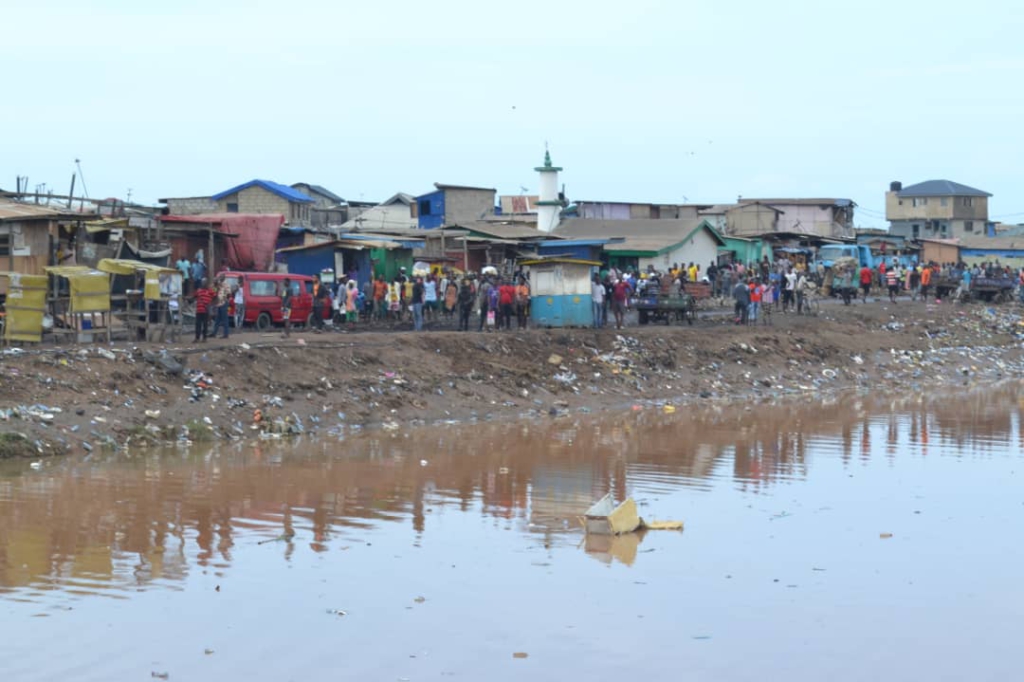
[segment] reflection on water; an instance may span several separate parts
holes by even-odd
[[[0,462],[0,640],[5,646],[0,679],[7,681],[149,679],[151,671],[192,680],[371,679],[576,679],[678,678],[680,659],[694,679],[1016,679],[1016,625],[1024,613],[1017,568],[1024,558],[1015,530],[1024,520],[1017,470],[1024,446],[1018,385],[998,389],[881,401],[853,396],[825,404],[759,405],[664,414],[655,409],[612,416],[421,429],[409,434],[358,434],[341,441],[241,444],[202,450],[143,451],[44,461],[38,470],[23,462]],[[579,515],[607,491],[635,497],[646,520],[683,519],[686,531],[584,538]],[[963,623],[986,623],[984,639],[961,637]]]
[[[168,451],[49,461],[42,471],[25,472],[25,463],[7,463],[0,479],[0,589],[31,588],[21,597],[58,589],[71,594],[100,593],[152,586],[175,588],[197,567],[223,569],[231,565],[233,547],[241,535],[280,543],[285,560],[302,544],[314,552],[329,552],[332,539],[364,533],[388,524],[404,526],[415,536],[430,531],[430,518],[452,509],[493,518],[503,528],[544,535],[550,543],[565,533],[580,535],[579,513],[610,489],[619,500],[633,493],[643,499],[681,486],[707,490],[726,477],[745,492],[769,491],[776,482],[808,478],[811,452],[838,455],[844,463],[876,457],[928,456],[934,448],[959,457],[984,456],[1013,445],[1024,447],[1015,386],[948,399],[895,401],[880,405],[861,398],[787,408],[759,406],[662,415],[653,410],[619,419],[555,420],[548,423],[424,429],[407,436],[365,435],[338,442],[241,445],[207,451]],[[632,565],[638,549],[632,538],[604,546],[604,540],[588,541],[586,551]]]

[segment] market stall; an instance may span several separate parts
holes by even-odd
[[[182,273],[177,270],[139,261],[123,259],[101,259],[97,266],[98,270],[114,276],[126,276],[132,279],[123,296],[125,303],[124,312],[119,314],[123,319],[129,340],[162,341],[179,339],[181,325],[180,304],[182,293]]]
[[[0,272],[0,345],[9,345],[14,342],[25,342],[38,343],[42,340],[44,316],[46,312],[47,280],[46,275],[28,275],[11,272]]]
[[[110,341],[110,274],[84,266],[51,266],[43,269],[52,278],[47,299],[48,306],[53,319],[54,342],[70,336],[72,342],[91,342],[97,333]]]

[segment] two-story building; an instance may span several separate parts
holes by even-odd
[[[981,190],[947,180],[930,180],[905,187],[899,182],[892,182],[886,196],[886,218],[890,223],[890,233],[911,239],[938,238],[955,238],[967,235],[985,234],[988,221],[988,199],[991,194]]]
[[[422,229],[434,229],[439,227],[470,224],[495,214],[496,189],[435,183],[435,191],[417,196],[413,208],[418,227]]]

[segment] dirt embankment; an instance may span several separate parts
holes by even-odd
[[[3,354],[0,370],[0,456],[33,456],[157,442],[285,436],[296,432],[338,434],[354,428],[377,426],[390,429],[430,422],[557,416],[565,411],[646,408],[665,402],[673,405],[798,396],[814,398],[852,388],[916,388],[1022,375],[1021,325],[1014,309],[919,304],[890,306],[880,304],[829,307],[819,318],[775,315],[772,326],[735,327],[724,318],[699,321],[694,327],[633,326],[624,330],[537,330],[480,334],[445,331],[294,334],[290,339],[247,333],[198,345],[29,350]]]

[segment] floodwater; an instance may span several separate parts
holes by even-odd
[[[826,404],[665,414],[655,408],[611,417],[573,417],[530,423],[421,428],[408,434],[368,433],[333,441],[251,444],[50,460],[0,463],[0,681],[35,680],[249,680],[709,680],[1020,679],[1019,626],[1024,618],[1022,527],[1024,523],[1024,425],[1017,384],[921,401],[875,402],[860,396]],[[636,498],[646,519],[684,520],[685,532],[659,531],[617,538],[584,538],[578,516],[605,491]]]

